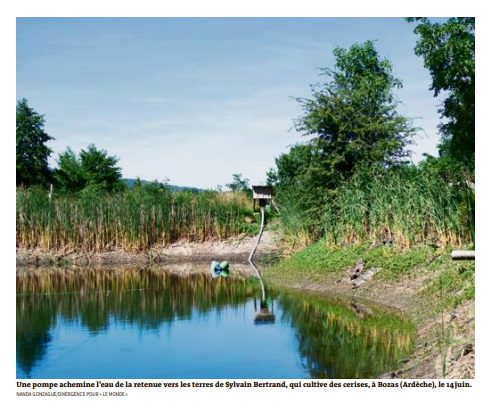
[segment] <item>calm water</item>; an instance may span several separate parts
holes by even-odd
[[[109,271],[44,269],[17,271],[17,378],[103,379],[136,378],[158,379],[171,378],[191,379],[344,378],[371,378],[396,367],[396,361],[408,355],[412,348],[413,327],[399,317],[359,303],[327,301],[325,297],[289,292],[268,290],[266,300],[262,301],[259,280],[236,278],[233,265],[231,277],[214,279],[207,273],[172,273],[161,268],[113,270]],[[207,265],[195,265],[206,271]]]

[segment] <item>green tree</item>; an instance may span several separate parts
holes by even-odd
[[[89,186],[90,185],[97,185],[109,192],[117,191],[122,189],[122,181],[121,168],[117,166],[118,160],[115,156],[109,156],[106,150],[98,150],[94,144],[90,144],[87,150],[81,150],[79,155],[84,175]]]
[[[446,96],[439,111],[444,122],[439,125],[442,138],[439,148],[441,156],[449,156],[466,166],[474,169],[475,147],[475,17],[468,17],[450,18],[444,23],[432,23],[428,18],[420,17],[413,17],[405,19],[410,22],[417,22],[414,32],[420,37],[415,48],[415,54],[424,58],[424,66],[431,71],[432,81],[430,89],[434,91],[435,97],[445,92]]]
[[[44,116],[39,114],[29,106],[27,100],[23,98],[17,102],[16,111],[16,184],[25,186],[38,185],[45,185],[49,183],[50,179],[50,172],[48,164],[48,159],[52,151],[46,144],[49,141],[55,139],[44,132]]]
[[[106,150],[98,150],[94,144],[90,144],[86,150],[81,150],[78,156],[69,148],[64,152],[59,155],[58,163],[59,167],[54,171],[54,176],[57,182],[58,188],[66,192],[77,192],[87,188],[95,189],[110,192],[120,191],[124,189],[124,184],[121,174],[121,169],[117,165],[118,159],[113,156],[109,156]]]
[[[289,193],[294,193],[295,189],[303,189],[304,185],[310,184],[310,175],[318,166],[320,158],[314,145],[310,142],[306,144],[298,144],[290,148],[289,152],[282,154],[276,158],[276,168],[271,168],[267,174],[267,184],[275,186],[277,191],[282,194],[285,191],[289,191]]]
[[[267,174],[268,180],[276,187],[276,199],[282,208],[286,222],[295,234],[308,234],[317,239],[321,234],[321,214],[326,206],[336,198],[338,187],[361,168],[367,169],[370,173],[383,172],[389,168],[405,162],[410,153],[406,148],[411,142],[416,131],[411,120],[399,114],[397,110],[399,103],[393,92],[402,86],[402,81],[393,75],[391,63],[378,55],[373,42],[369,41],[362,44],[356,44],[347,49],[338,47],[334,50],[335,62],[334,69],[322,69],[320,83],[311,86],[312,93],[310,98],[297,98],[304,112],[294,121],[294,127],[305,136],[310,137],[309,141],[292,147],[289,152],[276,158],[276,168]]]
[[[393,93],[393,89],[402,87],[401,80],[393,76],[391,63],[378,55],[373,42],[368,41],[363,44],[354,44],[348,50],[338,47],[333,52],[336,59],[335,69],[322,69],[322,75],[327,80],[312,87],[312,97],[295,99],[302,105],[303,113],[295,122],[295,128],[306,136],[316,136],[319,141],[315,143],[322,161],[323,171],[329,172],[334,179],[348,179],[357,167],[378,166],[387,167],[409,156],[410,152],[406,150],[406,146],[411,143],[411,137],[416,131],[410,119],[404,117],[397,112],[398,101]]]
[[[82,190],[87,184],[80,161],[74,152],[68,147],[63,153],[59,154],[58,167],[54,172],[54,176],[58,189],[60,189],[64,192],[76,192]]]
[[[313,235],[317,234],[317,229],[320,219],[320,211],[329,192],[328,185],[332,184],[331,173],[324,169],[322,152],[317,147],[319,140],[315,139],[307,143],[298,144],[290,148],[289,152],[282,154],[276,158],[276,168],[271,168],[267,173],[267,184],[274,187],[276,202],[282,207],[281,218],[286,232],[298,233],[303,229]]]
[[[401,80],[393,76],[391,62],[378,56],[373,42],[368,41],[363,44],[356,44],[347,49],[338,47],[333,51],[336,60],[334,69],[322,69],[323,82],[313,85],[311,98],[296,98],[303,108],[303,114],[294,120],[295,128],[305,136],[313,137],[309,142],[293,147],[289,153],[281,155],[276,161],[278,187],[281,192],[289,188],[290,196],[294,193],[306,203],[308,211],[316,211],[326,201],[341,182],[348,180],[357,169],[371,167],[375,170],[383,170],[403,161],[411,154],[406,148],[411,142],[416,130],[412,125],[412,121],[398,113],[397,108],[399,103],[393,94],[393,90],[402,86]]]
[[[225,185],[227,187],[233,191],[239,191],[243,192],[247,194],[250,194],[251,192],[249,184],[249,179],[247,178],[242,178],[242,174],[233,174],[233,180],[232,182]]]

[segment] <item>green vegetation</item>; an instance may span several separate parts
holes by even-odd
[[[459,322],[451,316],[457,308],[468,309],[475,296],[475,265],[473,261],[453,261],[449,253],[454,247],[473,248],[475,241],[474,125],[474,19],[451,19],[444,25],[431,24],[428,19],[420,19],[416,32],[422,36],[415,50],[417,55],[425,57],[425,66],[430,69],[435,96],[444,91],[448,94],[440,111],[446,122],[439,125],[442,136],[438,157],[427,156],[417,166],[404,161],[409,154],[406,148],[416,131],[411,122],[398,114],[392,89],[401,86],[400,81],[392,76],[390,62],[380,59],[372,43],[352,46],[349,50],[335,49],[336,64],[334,70],[322,70],[330,82],[312,87],[312,99],[298,99],[303,109],[303,115],[295,120],[295,128],[311,140],[294,146],[276,159],[276,166],[267,173],[268,183],[274,186],[276,202],[280,209],[280,228],[288,257],[262,273],[267,282],[275,286],[322,286],[330,292],[351,295],[350,274],[359,258],[363,258],[365,270],[374,269],[373,281],[353,291],[354,296],[392,305],[406,311],[420,329],[415,365],[420,364],[427,356],[439,356],[442,367],[441,376],[446,376],[452,350],[456,360],[473,347],[473,315],[469,315],[465,331],[458,331]],[[466,377],[474,376],[473,370],[466,368],[460,372]]]
[[[411,249],[404,249],[394,246],[374,246],[367,244],[353,244],[340,247],[328,247],[324,241],[318,241],[263,272],[264,279],[271,286],[280,286],[305,287],[316,290],[321,288],[328,295],[335,296],[339,293],[345,297],[353,297],[356,303],[363,299],[402,309],[416,326],[418,333],[412,360],[405,368],[403,377],[415,377],[418,372],[428,369],[429,377],[448,377],[459,372],[462,378],[474,378],[473,360],[463,366],[454,367],[453,363],[461,358],[474,347],[474,311],[471,307],[475,297],[475,261],[452,261],[449,249],[438,249],[428,246],[415,246]],[[357,289],[351,289],[350,275],[359,257],[364,260],[364,269],[376,269],[372,280]],[[442,366],[440,371],[435,369],[437,361]],[[310,336],[306,330],[302,336]]]
[[[409,146],[418,130],[410,119],[400,115],[394,91],[404,84],[394,75],[391,62],[379,56],[373,41],[354,45],[347,49],[334,48],[335,69],[322,69],[322,82],[312,86],[311,98],[296,98],[303,112],[294,121],[294,128],[308,139],[276,158],[276,167],[267,172],[267,184],[273,186],[276,205],[280,210],[278,228],[284,240],[286,253],[293,254],[264,273],[267,282],[289,285],[302,281],[321,282],[331,286],[343,281],[346,291],[349,284],[348,272],[361,257],[366,269],[376,268],[375,280],[396,288],[420,281],[414,293],[427,305],[418,307],[424,318],[441,314],[444,332],[444,311],[474,299],[474,262],[452,262],[449,252],[455,247],[473,248],[475,243],[475,18],[452,18],[443,24],[432,24],[428,18],[407,18],[416,24],[415,33],[420,35],[414,53],[424,58],[425,67],[430,70],[432,81],[430,88],[437,96],[446,94],[439,111],[444,122],[439,124],[441,135],[438,158],[427,155],[417,166],[408,162]],[[186,190],[174,192],[164,184],[136,181],[132,189],[124,187],[117,158],[91,145],[77,155],[69,148],[59,156],[58,167],[51,172],[46,162],[51,151],[45,144],[52,138],[43,131],[44,119],[22,100],[17,102],[17,135],[16,166],[17,170],[16,245],[27,249],[99,251],[116,249],[145,250],[183,239],[194,241],[228,238],[239,234],[256,232],[259,225],[246,223],[245,217],[252,218],[249,183],[241,174],[234,174],[230,193]],[[293,317],[304,318],[326,313],[306,302],[306,309],[292,308]],[[379,289],[376,294],[379,301],[397,294]],[[47,193],[49,182],[54,182],[55,194]],[[300,327],[300,334],[307,338],[311,332]],[[308,343],[304,350],[309,351],[319,344]],[[310,328],[321,328],[315,322]],[[372,335],[372,328],[364,334]]]
[[[341,183],[337,189],[328,191],[323,204],[304,210],[303,195],[296,199],[297,193],[291,189],[278,190],[277,197],[281,205],[281,225],[287,246],[306,246],[316,240],[322,238],[332,245],[349,244],[355,242],[369,242],[375,244],[395,244],[401,247],[410,247],[417,244],[460,246],[469,245],[474,242],[474,211],[475,194],[471,186],[471,173],[440,173],[424,167],[404,166],[381,173],[361,170],[354,174],[350,180]],[[310,200],[310,192],[306,191],[306,199]]]
[[[348,50],[336,47],[334,54],[336,61],[334,70],[322,69],[322,76],[329,81],[312,86],[312,97],[308,99],[300,98],[296,99],[303,109],[303,114],[294,121],[295,128],[304,136],[314,137],[304,144],[295,146],[287,153],[276,159],[277,168],[269,170],[268,179],[276,188],[281,203],[285,203],[287,194],[299,203],[299,211],[307,212],[308,217],[320,217],[320,208],[335,189],[343,182],[348,180],[357,169],[371,167],[375,171],[383,171],[395,163],[400,162],[410,154],[404,148],[411,142],[410,138],[416,131],[410,120],[400,115],[397,111],[398,104],[393,93],[393,89],[401,87],[401,81],[392,75],[392,67],[389,61],[379,56],[372,42],[368,41],[361,45],[355,44]],[[312,232],[315,224],[307,224]]]
[[[410,155],[405,149],[416,130],[412,125],[411,120],[400,115],[397,110],[398,104],[392,90],[402,87],[402,81],[393,75],[391,62],[379,56],[373,42],[368,41],[363,44],[355,44],[347,50],[337,46],[333,52],[336,60],[334,69],[322,69],[322,77],[328,81],[312,86],[312,97],[308,99],[300,98],[296,99],[301,105],[304,113],[294,121],[296,130],[307,136],[316,136],[314,146],[318,149],[319,156],[317,160],[325,171],[327,185],[336,185],[339,180],[348,178],[356,168],[376,165],[387,166]]]
[[[445,122],[440,124],[439,128],[443,138],[439,146],[441,155],[452,159],[473,170],[475,153],[475,17],[468,17],[450,18],[444,24],[432,23],[428,18],[420,17],[418,18],[407,18],[408,22],[418,22],[414,31],[420,38],[415,48],[416,55],[423,57],[425,67],[430,70],[432,77],[432,83],[430,89],[434,91],[435,96],[446,94],[439,111]]]
[[[54,176],[57,186],[62,192],[78,192],[86,188],[109,192],[121,191],[126,187],[121,175],[121,168],[117,167],[118,159],[113,156],[109,156],[105,150],[98,150],[94,144],[90,144],[86,150],[82,149],[78,156],[69,148],[59,156],[58,164],[59,166],[54,172]]]
[[[253,219],[249,194],[248,179],[243,179],[240,173],[233,175],[233,182],[227,185],[233,192],[226,193],[189,189],[175,190],[162,183],[137,180],[130,189],[122,178],[117,158],[91,144],[76,155],[70,147],[58,156],[58,167],[52,170],[48,166],[48,158],[52,151],[45,145],[52,138],[43,131],[44,118],[28,106],[26,99],[17,102],[17,142],[16,161],[17,167],[16,246],[28,249],[55,250],[59,249],[92,252],[119,249],[138,251],[166,245],[181,239],[191,241],[220,240],[246,233],[251,234],[258,232],[258,225],[253,222],[247,223],[246,218]]]
[[[450,251],[426,246],[416,247],[410,251],[396,247],[382,246],[375,247],[367,244],[354,244],[345,246],[341,248],[335,247],[329,248],[323,241],[319,241],[283,260],[264,273],[265,279],[274,284],[289,285],[301,280],[314,281],[320,283],[327,282],[330,286],[342,282],[346,287],[349,282],[349,272],[355,265],[358,258],[363,258],[366,269],[374,268],[379,269],[373,278],[383,283],[390,283],[397,286],[410,280],[416,280],[426,274],[426,282],[421,293],[428,298],[430,303],[435,304],[437,310],[449,309],[474,298],[474,262],[466,261],[453,261],[450,257]]]
[[[128,188],[122,178],[117,158],[91,144],[77,155],[69,147],[59,155],[58,167],[52,171],[48,167],[47,160],[51,150],[45,145],[51,138],[43,130],[44,118],[27,106],[27,102],[24,98],[17,103],[17,169],[16,246],[29,249],[55,250],[64,249],[94,252],[117,249],[140,250],[166,245],[181,239],[192,241],[203,241],[211,239],[224,239],[244,233],[257,233],[258,224],[245,222],[246,217],[253,218],[251,203],[247,197],[248,179],[242,179],[241,175],[234,175],[232,184],[228,185],[233,191],[229,193],[188,189],[174,191],[163,183],[136,181],[132,188]],[[50,183],[54,187],[47,188]]]
[[[48,165],[48,158],[52,151],[45,144],[50,140],[54,139],[44,131],[44,116],[39,114],[30,107],[26,99],[17,100],[16,113],[16,184],[25,186],[38,185],[48,185],[50,181],[50,171]]]
[[[119,248],[129,250],[142,250],[184,239],[191,241],[204,241],[210,239],[225,239],[248,231],[258,225],[245,223],[245,216],[252,216],[250,201],[241,193],[223,193],[210,191],[196,192],[184,191],[172,192],[162,185],[156,183],[134,188],[120,193],[110,194],[88,188],[75,195],[60,194],[51,199],[45,191],[40,189],[17,189],[16,219],[16,242],[18,247],[49,250],[66,248],[87,251],[101,251]]]
[[[474,161],[474,152],[465,147],[461,152],[469,157],[460,161],[447,153],[437,158],[429,156],[417,166],[405,161],[410,154],[406,148],[416,131],[411,122],[397,112],[398,104],[392,90],[403,85],[401,81],[393,76],[390,61],[379,57],[373,43],[369,41],[361,45],[356,44],[348,49],[336,48],[334,54],[336,61],[334,70],[322,69],[322,75],[329,81],[312,87],[312,99],[298,99],[303,109],[303,114],[295,120],[295,128],[305,136],[313,136],[308,142],[296,145],[276,159],[276,166],[267,173],[268,182],[275,187],[276,202],[281,210],[281,229],[288,248],[302,248],[321,238],[333,246],[352,243],[393,244],[405,248],[420,244],[456,246],[468,246],[474,243],[474,165],[466,164]],[[463,131],[465,123],[458,126],[446,126],[448,133]],[[471,36],[460,45],[467,49],[471,48]],[[474,55],[465,65],[474,66]],[[461,57],[467,59],[465,50]],[[474,132],[474,125],[467,130]],[[468,121],[457,118],[463,123]]]
[[[409,321],[375,307],[347,301],[339,301],[320,294],[311,294],[291,292],[280,295],[278,302],[297,331],[299,352],[307,359],[307,367],[314,378],[365,378],[374,377],[396,367],[399,360],[409,355],[412,351],[415,328]]]
[[[334,244],[370,241],[375,244],[395,244],[401,247],[409,247],[420,244],[459,246],[472,243],[474,235],[474,230],[469,220],[474,209],[474,194],[464,180],[452,183],[441,177],[432,175],[423,170],[411,166],[381,174],[358,172],[347,182],[341,185],[333,197],[325,206],[321,224],[324,229],[327,241]]]

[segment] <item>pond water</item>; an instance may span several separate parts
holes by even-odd
[[[397,367],[397,361],[411,353],[414,330],[410,323],[398,316],[367,305],[299,292],[267,290],[264,301],[258,279],[241,277],[233,264],[231,277],[213,279],[207,271],[209,265],[193,265],[194,272],[174,272],[161,267],[106,270],[80,269],[17,269],[16,334],[17,378],[102,379],[243,379],[372,378]]]

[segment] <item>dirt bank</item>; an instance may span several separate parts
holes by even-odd
[[[16,262],[17,266],[58,264],[65,263],[82,266],[95,265],[99,266],[125,264],[168,263],[185,262],[209,262],[213,260],[226,260],[230,262],[245,263],[253,247],[256,237],[242,236],[224,241],[190,242],[183,240],[165,247],[154,247],[146,251],[131,251],[120,249],[115,249],[103,252],[82,252],[70,249],[47,251],[17,248],[16,253]],[[255,252],[255,258],[262,261],[266,261],[278,255],[278,237],[276,233],[269,231],[265,231],[262,236],[261,243]]]

